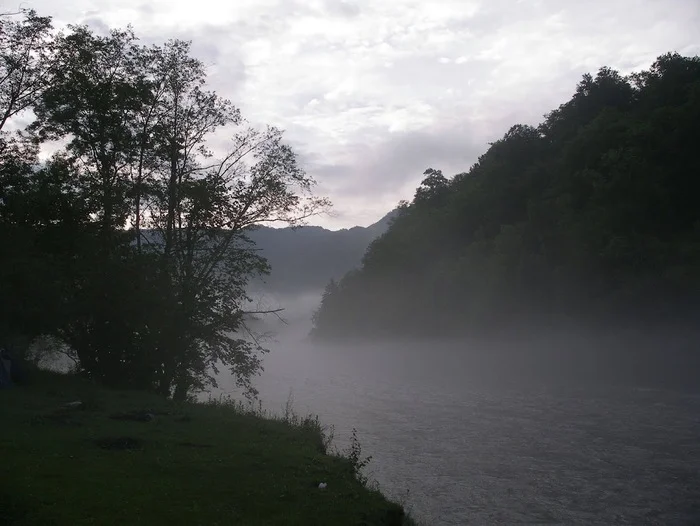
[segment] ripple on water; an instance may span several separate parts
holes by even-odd
[[[358,430],[364,453],[373,455],[369,471],[386,493],[406,502],[415,514],[433,524],[457,525],[462,524],[700,524],[700,397],[670,390],[645,389],[600,382],[518,382],[511,369],[478,364],[467,367],[454,358],[408,356],[404,349],[364,352],[359,360],[350,352],[324,351],[286,342],[283,353],[272,352],[266,359],[266,371],[258,382],[262,397],[270,409],[280,410],[291,391],[297,411],[318,413],[324,422],[335,425],[338,442],[343,446],[353,426]]]

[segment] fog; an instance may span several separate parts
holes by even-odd
[[[336,446],[344,448],[355,427],[365,455],[373,456],[366,472],[390,497],[405,503],[415,516],[431,524],[511,524],[521,522],[584,524],[638,523],[689,524],[700,522],[700,456],[695,447],[700,437],[700,388],[697,383],[699,332],[670,327],[652,329],[647,327],[586,331],[573,326],[565,329],[534,327],[486,339],[369,342],[344,345],[312,343],[307,338],[320,290],[294,296],[257,295],[266,307],[284,306],[283,321],[271,316],[255,327],[260,332],[272,332],[262,374],[256,381],[263,407],[280,413],[290,396],[297,412],[318,414],[325,425],[334,425]],[[211,394],[237,393],[229,377],[219,376],[220,388]]]

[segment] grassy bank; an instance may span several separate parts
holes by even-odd
[[[296,423],[260,418],[223,405],[177,404],[151,395],[103,389],[76,378],[46,373],[35,375],[31,385],[0,390],[0,524],[25,525],[137,525],[172,524],[212,526],[217,525],[393,525],[408,524],[400,507],[387,501],[380,493],[364,487],[356,478],[352,461],[325,454],[322,434],[316,420]],[[78,408],[65,405],[80,400]],[[318,489],[321,482],[327,483],[326,489]]]

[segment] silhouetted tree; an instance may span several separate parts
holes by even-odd
[[[2,46],[6,76],[0,80],[2,111],[11,116],[25,108],[32,109],[37,119],[20,134],[2,136],[0,221],[6,228],[0,241],[18,248],[0,259],[0,292],[22,299],[20,304],[3,303],[3,325],[23,327],[33,335],[44,333],[58,336],[75,350],[81,370],[105,383],[150,389],[179,399],[214,382],[213,372],[220,366],[228,367],[240,386],[254,393],[250,378],[261,370],[260,353],[264,351],[255,339],[242,337],[247,302],[246,285],[251,277],[267,271],[267,265],[245,234],[260,223],[283,222],[294,224],[325,209],[330,203],[311,194],[315,183],[297,163],[296,156],[275,127],[261,129],[248,125],[231,102],[207,90],[204,65],[190,56],[190,44],[179,40],[148,47],[140,45],[131,30],[114,30],[102,37],[83,26],[69,27],[66,33],[50,38],[50,20],[28,12],[20,23],[3,21]],[[66,145],[41,167],[37,162],[37,146],[43,141],[61,139]],[[230,151],[216,154],[207,145],[214,132],[230,134]],[[16,40],[25,47],[18,51],[9,45]]]

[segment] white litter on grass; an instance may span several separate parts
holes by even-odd
[[[82,406],[82,401],[75,401],[71,402],[64,404],[64,407],[69,408],[77,408]]]
[[[320,489],[325,489],[327,487],[327,483],[321,482],[318,487]]]

